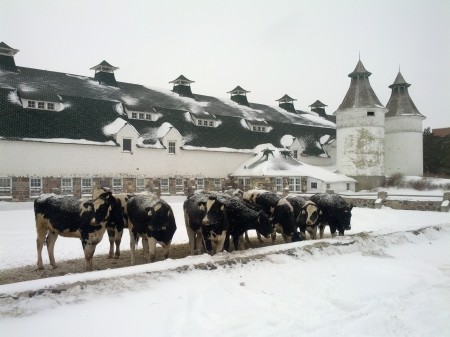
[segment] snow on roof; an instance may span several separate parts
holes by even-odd
[[[91,145],[112,146],[117,146],[117,144],[113,141],[101,142],[89,141],[85,139],[77,139],[55,138],[51,138],[47,139],[39,138],[22,138],[22,140],[27,141],[39,142],[52,143],[76,144],[85,145]]]
[[[167,122],[165,122],[158,128],[157,133],[157,137],[158,139],[164,137],[173,127],[173,125]]]
[[[16,104],[21,105],[21,102],[16,91],[13,91],[8,94],[8,100],[13,103]]]
[[[166,95],[177,100],[181,103],[183,107],[194,113],[201,112],[210,104],[207,102],[200,102],[188,97],[183,97],[172,91],[167,89],[164,89],[145,85],[144,87],[149,89]]]
[[[262,177],[260,176],[275,177],[296,177],[300,176],[307,177],[311,177],[327,183],[332,182],[355,182],[356,180],[347,176],[331,172],[323,168],[302,163],[290,157],[285,157],[280,153],[280,149],[276,149],[272,146],[269,146],[265,145],[258,146],[255,150],[256,155],[242,164],[241,166],[231,173],[231,176]],[[274,150],[271,155],[269,152],[268,158],[262,153],[266,148],[270,150]],[[261,151],[257,152],[257,148]]]
[[[117,134],[127,123],[128,122],[121,118],[117,118],[115,121],[105,126],[104,126],[102,130],[104,135],[108,136]]]
[[[291,135],[284,135],[280,140],[280,144],[285,148],[289,148],[293,143],[296,137],[295,137]]]

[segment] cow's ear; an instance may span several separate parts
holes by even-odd
[[[302,210],[301,214],[306,214],[306,211],[304,210]]]
[[[322,215],[322,210],[319,210],[319,215]]]
[[[89,202],[85,202],[84,204],[83,202],[83,207],[88,210],[90,211],[91,209],[92,206],[93,208],[93,204]]]

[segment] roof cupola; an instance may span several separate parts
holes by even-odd
[[[364,66],[360,60],[359,60],[353,72],[348,75],[351,79],[351,83],[346,95],[338,110],[341,110],[353,108],[383,108],[383,106],[380,102],[372,88],[369,81],[370,72],[366,70]]]
[[[0,42],[0,70],[8,71],[13,72],[18,72],[14,59],[14,55],[20,50],[9,47],[7,44],[3,43],[5,42]]]
[[[403,115],[412,115],[425,117],[419,112],[411,98],[409,94],[408,89],[411,85],[405,81],[400,71],[399,71],[395,80],[393,84],[388,87],[392,89],[391,95],[386,107],[388,110],[385,117],[391,117]]]
[[[118,84],[115,78],[114,71],[120,68],[116,67],[115,67],[108,63],[107,61],[103,60],[101,63],[89,69],[94,70],[95,70],[95,74],[94,79],[98,81],[100,85],[101,84],[105,85],[118,87]]]
[[[185,97],[195,98],[191,90],[190,84],[196,82],[186,78],[185,76],[181,75],[176,79],[174,80],[169,82],[169,83],[173,83],[173,87],[172,91],[179,94],[180,96]]]
[[[231,100],[232,100],[240,105],[244,105],[250,107],[251,107],[249,102],[248,101],[246,94],[250,92],[242,88],[238,85],[237,87],[226,93],[230,93],[231,95]]]
[[[292,98],[286,94],[284,96],[277,100],[275,101],[279,102],[279,107],[289,112],[296,113],[296,111],[293,102],[297,100],[293,98]]]
[[[311,111],[318,113],[320,117],[327,118],[326,112],[325,111],[325,107],[327,107],[327,105],[323,103],[319,100],[317,100],[312,104],[308,106],[311,107]]]

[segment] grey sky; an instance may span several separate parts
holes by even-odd
[[[182,74],[196,82],[191,86],[194,93],[223,97],[238,84],[252,93],[248,94],[249,101],[276,106],[275,100],[287,94],[296,99],[296,109],[309,110],[308,106],[318,99],[328,105],[327,112],[332,114],[341,103],[350,84],[349,74],[355,67],[360,53],[363,64],[372,74],[370,80],[375,93],[385,106],[390,96],[389,85],[393,83],[400,67],[405,80],[412,85],[409,92],[419,111],[427,117],[422,126],[435,128],[450,127],[450,0],[410,0],[282,1],[247,0],[135,1],[49,1],[0,0],[2,12],[0,23],[0,40],[21,51],[15,57],[16,65],[91,76],[94,72],[88,69],[104,60],[120,68],[116,73],[116,80],[170,89],[169,82]]]

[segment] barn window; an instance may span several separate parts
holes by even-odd
[[[367,116],[372,117],[376,116],[375,115],[375,112],[371,111],[368,111],[367,114]]]
[[[175,148],[176,142],[171,141],[171,142],[168,143],[168,148],[169,154],[175,154]]]
[[[34,101],[28,101],[28,108],[35,108],[36,104],[36,102]]]
[[[145,179],[143,178],[137,178],[136,181],[136,190],[137,192],[141,192],[145,191]]]
[[[331,185],[330,187],[330,184],[326,184],[326,189],[330,189]]]
[[[160,184],[160,189],[162,194],[169,194],[169,179],[167,178],[162,178]]]
[[[184,193],[184,182],[182,178],[177,178],[176,181],[176,193]]]
[[[42,179],[40,178],[30,178],[29,182],[30,186],[30,196],[39,196],[42,192]]]
[[[283,178],[279,177],[277,177],[276,180],[276,191],[278,192],[282,192],[283,190]]]
[[[145,119],[147,120],[151,120],[152,118],[151,119],[151,114],[147,113],[146,115],[145,113]]]
[[[293,158],[297,159],[298,157],[298,150],[293,150]]]
[[[350,183],[347,183],[347,190],[350,190]]]
[[[65,195],[69,195],[73,194],[73,182],[72,178],[62,178],[61,181],[61,194]]]
[[[311,182],[311,189],[317,189],[317,182]]]
[[[290,192],[301,192],[301,178],[299,177],[292,177],[290,178],[289,179],[289,188]]]
[[[144,119],[144,113],[139,113],[139,119]]]
[[[250,182],[251,184],[250,178],[239,178],[238,181],[239,188],[242,189],[246,190],[250,188]]]
[[[131,118],[133,119],[137,119],[137,115],[138,116],[136,112],[132,112],[131,114]]]
[[[222,188],[221,179],[219,178],[215,178],[214,181],[214,186],[215,190],[221,190]]]
[[[126,138],[124,138],[123,141],[123,152],[132,152],[132,139]]]
[[[47,103],[47,110],[54,110],[55,108],[54,103]]]
[[[120,178],[113,178],[112,185],[114,194],[115,193],[121,193],[122,191],[122,179]]]
[[[45,109],[45,103],[43,102],[38,102],[38,109]]]
[[[90,178],[82,178],[81,180],[81,184],[82,194],[92,194],[92,179]]]
[[[204,178],[198,178],[196,179],[197,183],[196,189],[204,189],[205,185],[204,184]]]
[[[1,177],[0,180],[0,196],[10,196],[11,194],[11,178]]]

